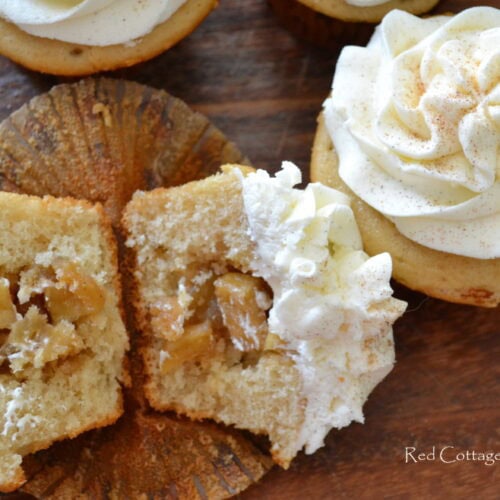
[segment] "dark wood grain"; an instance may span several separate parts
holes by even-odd
[[[405,446],[427,453],[452,445],[456,452],[500,452],[500,309],[488,310],[443,303],[397,287],[396,295],[410,301],[409,311],[395,326],[398,365],[375,391],[365,407],[366,423],[331,433],[322,449],[312,456],[300,455],[287,472],[276,468],[241,496],[246,499],[361,498],[497,498],[500,490],[499,461],[492,467],[478,461],[462,461],[447,465],[437,460],[405,464]],[[283,159],[293,160],[307,173],[316,117],[328,92],[338,51],[328,51],[302,42],[283,29],[264,0],[221,0],[219,7],[193,35],[162,56],[136,67],[116,72],[112,76],[126,78],[167,90],[203,113],[241,148],[255,166],[275,171]],[[0,57],[0,120],[35,95],[45,91],[61,79],[27,72]],[[444,0],[438,7],[438,12],[456,12],[477,2],[462,0]],[[498,0],[480,3],[498,7]]]

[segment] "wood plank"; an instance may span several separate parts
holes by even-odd
[[[409,311],[395,326],[398,365],[375,391],[366,406],[366,423],[329,434],[325,447],[312,456],[300,455],[287,472],[276,468],[241,496],[246,499],[359,498],[440,498],[445,496],[495,498],[500,490],[498,467],[471,460],[446,464],[438,459],[405,464],[405,446],[429,454],[435,446],[437,454],[447,445],[445,457],[450,461],[460,452],[500,452],[500,368],[500,309],[490,310],[447,304],[396,286],[396,295],[410,301]],[[295,161],[306,174],[317,115],[329,90],[337,53],[315,47],[295,38],[281,26],[266,2],[259,0],[221,0],[219,8],[188,38],[160,57],[135,67],[114,72],[112,76],[130,79],[169,91],[209,117],[251,160],[255,166],[275,171],[283,159]],[[4,118],[31,97],[47,90],[61,79],[28,72],[0,57],[0,119]],[[455,12],[478,2],[465,0],[442,0],[435,12]],[[481,2],[498,8],[498,0]]]

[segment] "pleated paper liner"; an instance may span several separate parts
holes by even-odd
[[[127,67],[152,58],[171,47],[192,32],[217,5],[217,0],[187,0],[171,17],[157,26],[149,33],[131,43],[106,46],[90,46],[33,36],[20,29],[15,25],[5,20],[0,18],[0,53],[20,64],[33,70],[57,75],[74,76],[82,76],[123,67]]]
[[[447,301],[486,307],[496,307],[500,302],[500,259],[480,260],[438,251],[419,245],[400,234],[394,224],[361,200],[344,184],[338,173],[338,158],[324,122],[324,116],[320,114],[312,152],[311,167],[311,179],[331,186],[349,195],[351,199],[351,203],[363,240],[365,251],[372,256],[386,251],[391,254],[393,263],[393,277],[399,282],[409,288]]]
[[[63,499],[86,498],[91,499],[188,498],[226,498],[239,492],[262,476],[266,468],[255,456],[255,449],[236,432],[230,432],[211,423],[188,422],[153,413],[129,412],[112,427],[88,433],[74,440],[63,441],[54,445],[50,451],[39,453],[25,460],[26,474],[34,474],[21,491],[41,499]]]
[[[283,26],[299,38],[315,45],[335,52],[340,51],[344,45],[366,45],[374,30],[375,25],[379,24],[384,15],[391,10],[397,8],[417,14],[421,14],[428,11],[436,5],[439,0],[390,0],[378,5],[363,7],[350,5],[346,0],[267,0]]]
[[[267,0],[281,25],[298,38],[316,46],[336,52],[340,51],[344,45],[349,44],[365,45],[373,34],[374,25],[360,22],[345,22],[328,16],[312,9],[294,0]]]
[[[119,220],[121,211],[135,190],[177,185],[213,174],[223,162],[246,162],[236,147],[202,115],[191,110],[186,104],[164,92],[131,82],[101,78],[83,80],[75,84],[66,84],[55,87],[49,92],[35,98],[15,112],[0,125],[0,188],[7,190],[17,189],[28,194],[79,197],[102,203],[116,225]]]
[[[117,228],[124,206],[136,190],[177,185],[215,173],[222,163],[249,163],[233,144],[202,115],[191,110],[186,104],[164,92],[131,82],[108,79],[87,79],[74,84],[61,85],[33,99],[0,124],[0,189],[38,195],[70,196],[101,202]],[[24,460],[28,481],[20,490],[39,499],[77,498],[194,498],[224,498],[238,493],[262,477],[272,464],[270,458],[245,433],[221,427],[209,422],[195,422],[169,414],[160,414],[149,409],[142,392],[143,378],[142,361],[137,352],[138,336],[125,292],[124,300],[132,346],[130,357],[132,384],[125,392],[126,414],[113,426],[87,433],[73,440],[61,442]],[[122,258],[123,289],[127,292],[129,278]]]

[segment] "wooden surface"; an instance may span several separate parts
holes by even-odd
[[[472,460],[446,464],[439,460],[439,450],[450,445],[444,457],[449,461],[459,453],[500,452],[500,341],[500,309],[486,310],[443,303],[397,287],[396,295],[409,301],[409,312],[396,324],[397,366],[376,390],[365,407],[366,423],[330,433],[325,447],[312,456],[300,455],[287,472],[276,468],[241,496],[245,499],[362,498],[498,498],[500,490],[500,461],[492,466]],[[154,60],[133,68],[113,73],[113,77],[122,77],[165,89],[207,115],[250,159],[254,165],[274,171],[283,159],[294,160],[306,173],[314,133],[316,116],[329,89],[337,53],[316,48],[300,41],[284,30],[264,0],[221,0],[219,7],[194,34],[173,49]],[[33,96],[47,90],[61,79],[28,72],[0,57],[0,119],[4,118]],[[437,459],[405,464],[405,447],[429,454],[435,448]],[[477,3],[472,1],[442,0],[438,11],[455,11]],[[498,7],[496,0],[481,3]]]

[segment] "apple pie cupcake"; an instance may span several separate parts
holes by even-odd
[[[452,17],[440,16],[424,19],[396,10],[387,15],[366,47],[345,47],[337,63],[331,97],[327,99],[320,117],[312,157],[312,179],[323,181],[351,195],[366,250],[371,255],[387,250],[393,257],[395,278],[407,286],[432,296],[455,302],[494,307],[500,302],[500,74],[500,9],[476,6]]]
[[[336,49],[342,44],[349,43],[365,44],[373,32],[373,25],[380,22],[387,13],[394,9],[401,9],[414,14],[421,14],[430,11],[440,0],[268,0],[274,11],[282,22],[292,33],[313,43],[321,46]]]
[[[126,207],[122,221],[127,238],[130,267],[134,277],[133,300],[142,336],[142,351],[146,376],[145,391],[151,406],[160,411],[173,410],[196,419],[208,418],[269,437],[273,460],[286,469],[302,447],[309,454],[318,450],[329,430],[364,421],[362,407],[372,390],[390,371],[394,362],[393,322],[405,311],[406,303],[393,298],[390,286],[391,259],[387,252],[370,258],[362,251],[361,240],[347,196],[315,182],[303,190],[293,187],[302,181],[298,167],[286,161],[274,178],[266,172],[236,165],[222,166],[222,173],[176,187],[136,193]]]
[[[42,0],[20,0],[16,1],[0,0],[0,53],[20,64],[33,70],[57,75],[78,76],[130,66],[156,56],[169,48],[193,31],[217,4],[217,0],[77,0],[61,2]]]

